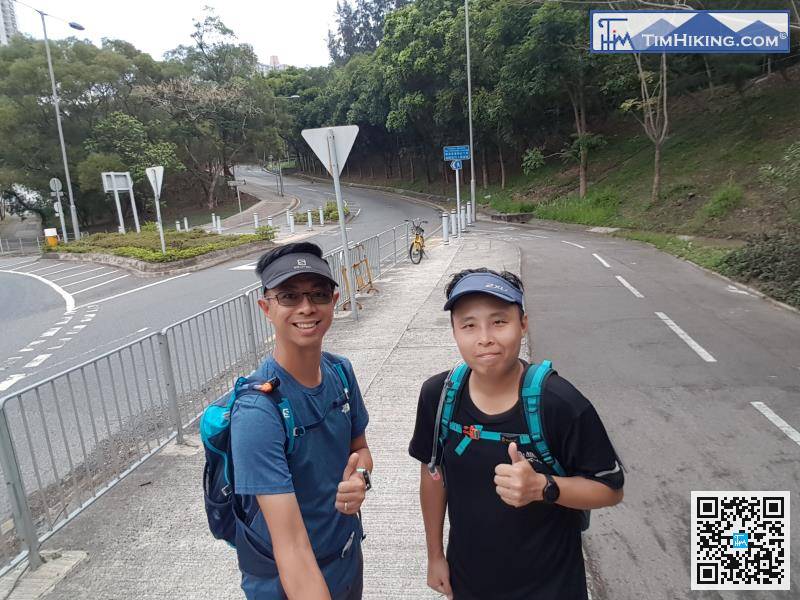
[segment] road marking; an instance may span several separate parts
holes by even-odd
[[[27,376],[24,374],[13,374],[1,382],[0,383],[0,392],[7,390],[20,380],[25,378]]]
[[[791,440],[800,446],[800,433],[775,413],[762,402],[751,402],[751,405],[764,415],[769,420],[781,430]]]
[[[644,296],[634,287],[621,276],[617,275],[616,278],[619,282],[629,290],[632,294],[638,298],[644,298]]]
[[[610,268],[610,266],[602,257],[595,253],[594,252],[592,256],[596,258],[604,267],[609,268]]]
[[[687,334],[673,321],[664,313],[660,312],[654,313],[706,362],[718,362],[715,358]]]
[[[182,274],[136,288],[99,300],[93,301],[89,304],[80,306],[81,309],[85,306],[92,306],[124,296],[132,293],[158,285],[171,281],[175,279],[182,278],[190,275],[191,273]]]
[[[534,234],[522,234],[518,237],[525,238],[534,238],[545,239],[549,239],[549,236],[540,235]]]
[[[29,259],[27,259],[22,261],[8,265],[4,265],[4,267],[8,269],[22,265],[28,265],[36,263],[40,259],[37,259],[32,261]]]
[[[99,267],[97,268],[91,269],[84,271],[80,271],[71,275],[65,276],[51,280],[54,281],[61,281],[61,280],[78,276],[93,272],[107,268],[108,267]]]
[[[65,344],[61,344],[61,345],[54,346],[52,347],[48,347],[47,350],[56,350],[64,347]]]
[[[144,327],[140,329],[135,333],[141,333],[146,331],[150,328],[148,327]]]
[[[61,327],[56,327],[51,329],[50,329],[43,333],[41,337],[50,337],[54,336],[57,332],[61,330]]]
[[[41,345],[39,344],[45,343],[46,340],[36,340],[29,343],[30,346]]]
[[[253,289],[260,287],[260,284],[251,284],[242,287],[237,291],[241,291]],[[386,281],[385,277],[382,281]]]
[[[748,296],[751,296],[751,294],[745,290],[741,290],[736,287],[732,285],[728,285],[727,287],[727,291]]]
[[[561,239],[562,243],[568,244],[582,249],[585,249],[585,247],[579,244],[563,240],[562,241]]]
[[[28,363],[24,365],[24,368],[34,368],[40,366],[44,362],[53,355],[49,354],[43,354],[37,356],[32,360]]]
[[[30,347],[26,347],[24,348],[19,350],[19,352],[32,352],[34,349]]]
[[[18,356],[12,356],[7,359],[7,362],[15,362],[18,360],[22,359],[24,357]]]
[[[74,292],[74,296],[75,295],[106,285],[124,278],[128,277],[130,275],[126,274],[103,282],[102,282],[81,290]]]
[[[62,266],[64,263],[55,263],[57,264],[52,264],[48,266],[30,271],[27,273],[34,273],[47,270],[58,267],[58,266]]]
[[[74,330],[76,330],[78,331],[83,329],[87,326],[85,325],[75,325],[71,328]]]
[[[105,277],[111,275],[117,271],[113,270],[108,273],[104,273],[97,275],[64,285],[64,287],[68,287],[73,286],[89,281],[99,278]]]
[[[56,271],[47,274],[50,276],[56,274],[65,272],[76,269],[82,268],[86,265],[81,264],[83,265],[79,265]]]
[[[230,293],[225,295],[224,295],[209,301],[208,300],[208,304],[213,304],[221,301],[224,299],[231,300],[237,297],[238,295],[239,294],[235,294],[231,296]]]
[[[251,264],[242,265],[235,267],[229,269],[229,270],[238,271],[253,271],[256,265],[256,263],[249,263]]]
[[[29,273],[4,270],[0,270],[2,272],[21,275],[31,277],[40,281],[53,289],[62,296],[65,302],[67,312],[75,311],[75,302],[73,297],[61,287],[51,281],[44,278],[38,275]]]

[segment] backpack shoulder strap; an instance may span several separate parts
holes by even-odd
[[[550,360],[544,360],[540,365],[530,364],[526,371],[521,392],[523,407],[532,443],[541,460],[546,464],[559,476],[565,476],[565,471],[551,452],[543,431],[541,412],[541,398],[547,378],[553,373],[552,364]]]
[[[436,468],[437,462],[438,448],[443,445],[447,438],[455,406],[455,401],[461,388],[466,380],[470,370],[466,362],[461,362],[450,371],[443,384],[438,404],[434,425],[433,439],[431,460],[428,465],[429,471],[435,480],[439,478],[438,472]]]
[[[305,433],[304,428],[297,426],[291,404],[288,398],[276,393],[280,381],[276,376],[267,381],[239,378],[236,383],[233,390],[231,404],[239,397],[247,393],[257,393],[268,397],[279,411],[284,428],[286,439],[286,452],[287,456],[291,455],[295,448],[295,439]]]
[[[350,389],[348,380],[344,369],[345,359],[338,355],[326,352],[323,352],[323,357],[330,361],[339,379],[342,384],[346,400],[349,401],[350,397]]]

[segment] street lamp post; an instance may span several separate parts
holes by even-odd
[[[475,169],[475,162],[476,158],[474,153],[473,140],[472,105],[471,71],[470,50],[469,19],[469,13],[468,4],[469,0],[465,0],[465,22],[466,44],[466,62],[468,93],[468,109],[469,131],[470,159],[471,180],[470,183],[470,198],[472,209],[472,217],[474,221],[477,215],[476,208]]]
[[[48,14],[38,9],[33,9],[39,13],[41,18],[43,29],[46,53],[52,89],[52,96],[55,113],[64,168],[69,201],[74,240],[80,239],[80,233],[72,186],[60,114],[60,101],[58,95],[47,34],[45,17]],[[74,29],[81,31],[85,28],[79,24],[74,22],[70,22],[69,26]]]

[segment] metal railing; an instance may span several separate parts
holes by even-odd
[[[0,576],[27,558],[32,569],[41,564],[39,546],[171,440],[183,441],[183,431],[198,420],[205,406],[227,394],[238,376],[252,372],[273,348],[275,334],[268,320],[262,316],[258,302],[261,290],[257,283],[250,291],[184,319],[161,330],[0,398],[0,470],[6,485],[0,492]],[[407,258],[408,225],[400,225],[352,245],[347,256],[356,263],[366,257],[372,270],[371,278],[377,278],[388,269]],[[339,248],[325,255],[338,282],[344,285],[344,252]]]
[[[35,254],[41,252],[44,241],[37,236],[35,239],[18,237],[6,237],[0,236],[0,256],[9,255]]]

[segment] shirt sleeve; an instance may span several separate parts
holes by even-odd
[[[557,397],[557,404],[562,407],[560,416],[554,419],[555,425],[559,430],[557,450],[559,460],[569,476],[579,476],[598,481],[614,489],[621,489],[624,484],[623,467],[599,415],[593,405],[580,392],[564,379],[550,377],[555,380],[552,389],[548,381],[548,391],[553,391]]]
[[[286,434],[278,411],[269,398],[255,395],[243,395],[235,401],[231,416],[231,443],[234,471],[235,493],[242,495],[269,495],[295,492],[285,453]]]
[[[351,439],[354,439],[364,434],[369,422],[369,416],[358,382],[351,364],[349,360],[345,358],[345,374],[349,384],[350,397]]]
[[[444,372],[429,379],[423,383],[419,394],[415,426],[408,450],[411,457],[425,464],[429,462],[432,455],[434,428],[440,395],[448,372]],[[442,453],[440,450],[437,454],[437,464],[441,464]]]

